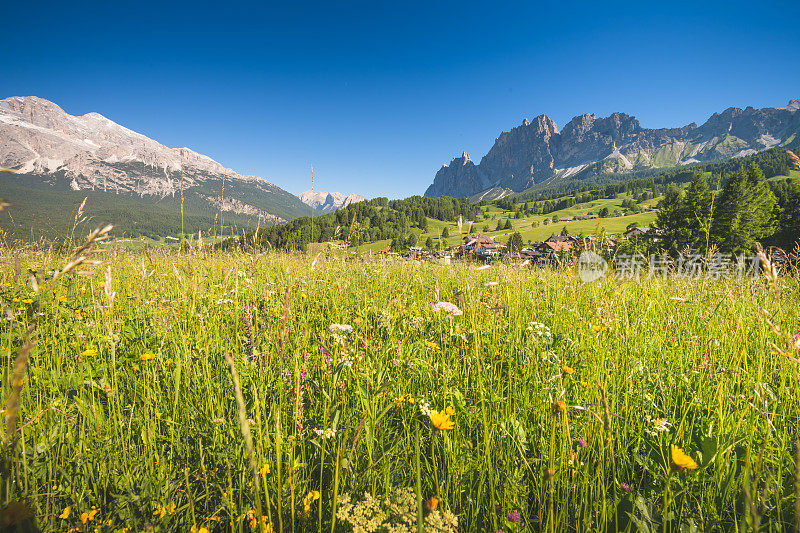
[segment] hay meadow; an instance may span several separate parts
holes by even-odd
[[[797,278],[763,279],[604,279],[585,284],[571,271],[534,270],[499,264],[487,267],[392,261],[383,256],[113,249],[100,243],[86,260],[47,250],[0,249],[2,389],[5,421],[1,487],[4,527],[19,527],[26,516],[44,531],[781,531],[789,531],[800,522],[799,365],[800,298]]]

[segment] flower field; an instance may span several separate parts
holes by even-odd
[[[383,260],[280,254],[138,252],[108,249],[70,266],[70,258],[42,252],[3,251],[0,273],[4,319],[0,331],[4,416],[2,478],[2,527],[33,521],[43,531],[633,531],[790,530],[800,522],[800,363],[800,296],[796,279],[765,280],[605,279],[586,285],[572,272],[533,271],[498,265],[488,268],[390,263]]]

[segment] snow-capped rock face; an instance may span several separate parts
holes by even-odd
[[[297,196],[301,201],[319,211],[328,212],[334,211],[346,207],[351,204],[361,202],[367,200],[362,195],[352,194],[346,196],[337,192],[330,192],[320,191],[314,192],[310,191],[306,191]]]
[[[665,168],[699,162],[739,157],[778,146],[800,135],[800,100],[791,100],[787,106],[780,108],[730,108],[720,113],[715,113],[700,127],[693,123],[681,128],[648,129],[642,127],[636,117],[617,112],[603,119],[591,114],[576,116],[559,131],[555,123],[544,114],[531,121],[525,119],[521,125],[501,134],[479,164],[474,164],[466,153],[441,167],[424,195],[431,197],[446,195],[457,197],[470,196],[478,198],[491,191],[511,190],[517,192],[549,180],[580,179],[580,173],[587,169],[595,173],[618,173],[645,168]]]
[[[186,148],[170,148],[120,125],[97,113],[74,116],[67,113],[54,103],[38,97],[11,97],[0,101],[0,166],[15,169],[20,173],[49,174],[58,173],[69,178],[73,189],[90,189],[101,188],[128,191],[141,195],[166,195],[174,193],[179,184],[173,175],[183,167],[185,189],[209,177],[227,176],[227,179],[252,181],[261,179],[254,176],[244,176],[224,167],[213,159]]]

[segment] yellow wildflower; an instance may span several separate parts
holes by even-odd
[[[33,303],[33,300],[29,298],[27,298],[22,300],[22,303],[29,304]]]
[[[609,328],[607,327],[609,326],[601,325],[592,325],[591,328],[595,333],[600,333]]]
[[[195,523],[190,529],[190,533],[209,533],[208,529],[204,527],[199,527],[199,529]]]
[[[427,341],[427,345],[430,349],[435,350],[439,349],[439,347],[438,343],[430,341]]]
[[[566,365],[563,365],[561,368],[562,372],[567,375],[572,374],[574,374],[574,369]]]
[[[154,360],[156,356],[157,355],[151,352],[147,352],[140,355],[140,359],[143,361],[149,361]]]
[[[160,505],[153,511],[153,516],[157,516],[159,518],[163,518],[166,514],[166,509]]]
[[[453,429],[454,423],[450,419],[454,412],[451,406],[447,410],[443,410],[439,412],[432,411],[429,415],[432,423],[437,430],[442,430]]]
[[[69,506],[64,508],[62,512],[58,517],[60,519],[68,519],[71,513],[72,507],[73,506]]]
[[[167,512],[170,514],[174,514],[174,513],[176,509],[176,505],[174,502],[170,502],[166,507]]]
[[[18,297],[14,297],[12,300],[13,303],[19,303],[20,301],[20,299]]]
[[[89,358],[97,355],[97,351],[94,349],[87,349],[79,354],[83,357]]]
[[[673,463],[677,469],[681,471],[688,470],[694,470],[698,468],[698,464],[687,454],[679,447],[673,444],[674,445],[670,445],[671,457]]]
[[[270,468],[268,464],[264,464],[259,471],[260,475],[264,476],[265,475],[269,473],[270,473]]]
[[[313,490],[306,495],[303,501],[305,511],[306,515],[310,513],[311,508],[311,504],[316,500],[320,499],[320,495],[319,491]]]
[[[354,324],[359,325],[362,321],[362,319],[358,317],[357,317],[353,320]]]
[[[553,406],[553,410],[555,413],[564,412],[567,410],[567,405],[564,401],[558,400]]]
[[[67,302],[67,297],[62,295],[59,295],[57,299],[58,302],[63,303]]]

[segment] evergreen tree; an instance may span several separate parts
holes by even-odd
[[[513,227],[511,222],[509,217],[509,219],[507,219],[503,229],[508,230],[512,229]]]
[[[688,246],[694,251],[706,251],[709,243],[708,239],[711,222],[711,196],[706,178],[702,172],[695,171],[694,178],[686,192],[681,207],[681,216],[685,222],[683,235],[684,241],[680,244]]]
[[[724,252],[736,252],[752,250],[758,241],[771,234],[774,227],[772,213],[776,200],[766,181],[760,168],[753,163],[746,171],[742,168],[730,176],[720,196],[719,205],[712,224],[712,232],[716,243]]]
[[[425,244],[425,248],[429,250],[431,250],[434,248],[434,244],[433,241],[431,237],[428,237],[426,240]]]
[[[498,220],[495,231],[500,231],[503,229],[503,225],[501,220]]]
[[[660,203],[660,209],[656,216],[655,224],[663,233],[662,244],[667,251],[674,253],[682,249],[685,239],[683,236],[684,214],[683,203],[683,191],[676,184],[670,184],[667,189],[664,197]]]
[[[509,252],[519,252],[524,245],[524,242],[520,233],[518,232],[514,232],[509,239],[507,244],[507,248]]]

